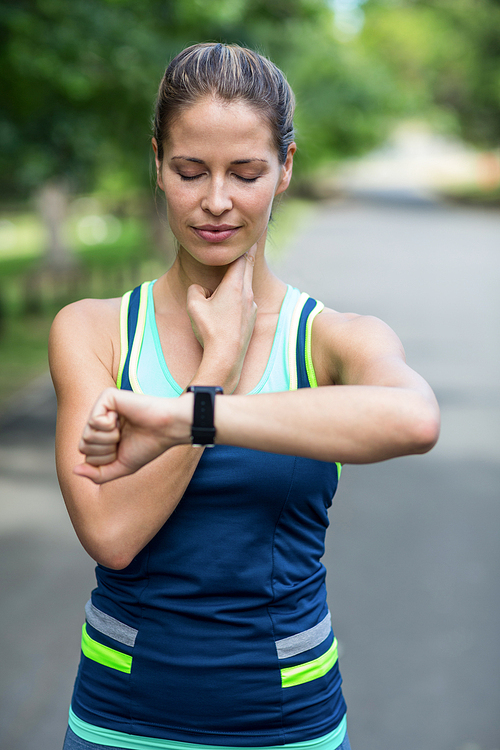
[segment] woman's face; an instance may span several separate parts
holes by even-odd
[[[184,110],[171,126],[168,140],[164,145],[164,157],[162,163],[156,160],[158,184],[165,193],[169,224],[180,245],[180,252],[188,254],[204,265],[220,266],[230,263],[260,241],[263,246],[274,197],[286,189],[290,181],[295,144],[291,144],[285,165],[280,165],[269,125],[262,115],[249,105],[242,102],[226,103],[207,97]],[[153,146],[157,154],[156,142],[153,138]]]

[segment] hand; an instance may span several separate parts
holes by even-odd
[[[215,363],[227,372],[232,387],[228,387],[228,380],[224,381],[225,390],[231,392],[238,384],[242,367],[255,324],[257,309],[254,299],[252,284],[256,249],[256,244],[249,251],[229,265],[223,278],[213,294],[196,283],[188,287],[187,308],[195,335],[204,350],[204,358],[213,358]]]
[[[193,408],[193,397],[190,393],[175,399],[170,399],[145,396],[112,388],[108,388],[101,394],[93,408],[83,432],[79,447],[80,452],[85,455],[85,462],[74,468],[74,474],[86,477],[99,484],[133,473],[174,445],[189,443]]]

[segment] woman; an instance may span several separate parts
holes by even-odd
[[[84,300],[61,310],[54,323],[50,344],[51,368],[58,396],[57,465],[62,490],[76,533],[96,563],[97,587],[86,607],[81,657],[64,750],[108,747],[181,749],[187,746],[270,747],[300,743],[300,747],[349,748],[336,646],[326,602],[325,571],[321,564],[327,515],[343,463],[366,463],[429,450],[438,438],[439,412],[430,387],[405,364],[402,347],[394,333],[378,320],[330,310],[276,278],[265,264],[264,249],[273,200],[289,186],[296,147],[293,138],[293,95],[282,73],[271,63],[248,49],[209,43],[186,49],[168,66],[158,94],[153,142],[159,187],[165,194],[169,224],[179,244],[174,265],[154,283],[145,283],[119,300]]]

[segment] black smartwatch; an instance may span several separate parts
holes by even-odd
[[[216,432],[214,424],[214,417],[215,395],[223,393],[223,389],[218,386],[189,386],[186,391],[194,393],[194,407],[191,434],[192,445],[195,447],[213,447]]]

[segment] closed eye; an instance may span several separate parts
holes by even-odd
[[[249,183],[256,182],[259,178],[258,176],[253,178],[246,178],[240,175],[237,175],[236,173],[235,177],[240,180],[244,182]]]
[[[195,175],[184,175],[179,173],[181,180],[186,181],[192,181],[202,177],[204,173],[202,173]],[[240,175],[236,174],[234,176],[239,180],[246,183],[252,183],[256,182],[259,178],[258,176],[251,178],[246,178]]]

